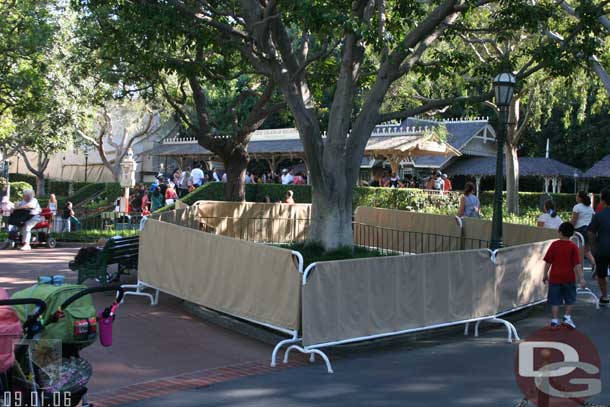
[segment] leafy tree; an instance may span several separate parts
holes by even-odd
[[[138,3],[108,0],[95,2],[81,2],[75,6],[81,11],[81,32],[86,41],[82,61],[91,63],[88,73],[102,78],[109,83],[121,83],[123,95],[136,93],[151,98],[161,97],[176,112],[176,116],[187,133],[195,137],[200,145],[215,154],[223,161],[227,174],[225,197],[229,200],[245,200],[245,173],[248,162],[247,146],[253,132],[261,126],[267,117],[279,111],[284,104],[277,101],[274,83],[262,76],[251,71],[237,52],[227,47],[214,31],[200,26],[192,15],[166,2],[156,1]]]
[[[126,157],[134,143],[141,141],[149,137],[159,129],[159,113],[151,111],[149,107],[141,102],[128,101],[127,103],[109,103],[101,107],[96,121],[87,123],[91,126],[87,129],[77,128],[76,131],[81,138],[96,149],[104,165],[111,173],[117,183],[121,176],[121,161]]]
[[[46,67],[45,56],[51,46],[53,33],[56,28],[55,23],[50,14],[52,4],[48,1],[28,0],[0,0],[0,117],[10,109],[22,112],[35,108],[38,104],[38,98],[44,94],[44,78]]]
[[[320,242],[327,249],[352,244],[352,190],[358,178],[361,158],[375,124],[437,109],[458,101],[484,100],[487,96],[478,93],[472,96],[457,91],[435,100],[417,101],[397,111],[383,111],[382,106],[394,83],[410,73],[429,70],[443,62],[434,59],[433,51],[442,37],[466,15],[473,13],[490,1],[465,2],[452,0],[435,2],[367,1],[292,1],[278,2],[269,0],[255,2],[243,1],[195,2],[170,1],[174,6],[190,13],[201,25],[215,29],[224,36],[223,42],[238,50],[254,69],[273,80],[281,90],[292,113],[303,144],[313,186],[312,201],[312,223],[308,240]],[[322,138],[323,128],[327,122],[326,138]]]

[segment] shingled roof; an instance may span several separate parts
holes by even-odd
[[[435,127],[441,125],[445,126],[448,133],[447,142],[453,147],[458,150],[462,150],[472,137],[488,125],[488,120],[466,120],[444,121],[437,121],[414,118],[408,118],[401,123],[405,126],[426,127]],[[414,158],[414,164],[419,167],[440,167],[447,159],[447,157],[435,156],[421,156]]]
[[[583,173],[576,168],[553,159],[549,159],[540,157],[519,157],[519,170],[520,176],[554,177],[553,176],[573,177],[575,173],[580,177]],[[474,158],[467,158],[458,160],[445,170],[448,175],[453,176],[457,175],[492,176],[496,173],[496,157],[476,157]],[[503,171],[505,175],[505,167]]]
[[[603,158],[595,164],[587,171],[583,175],[583,177],[588,178],[610,178],[610,154]]]

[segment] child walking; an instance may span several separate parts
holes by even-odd
[[[560,306],[565,304],[565,314],[563,318],[563,324],[576,328],[575,324],[571,317],[573,306],[576,300],[576,277],[578,276],[581,288],[585,288],[586,284],[584,279],[578,247],[569,239],[574,233],[574,226],[569,222],[565,222],[560,225],[559,230],[560,239],[552,243],[544,257],[545,267],[543,282],[548,283],[548,301],[552,307],[552,317],[551,326],[555,327],[560,325],[559,316]]]

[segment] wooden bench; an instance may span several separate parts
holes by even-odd
[[[137,269],[139,246],[139,236],[130,237],[114,238],[108,240],[100,252],[89,260],[82,264],[75,264],[75,262],[70,262],[70,269],[78,273],[78,283],[80,284],[86,280],[92,278],[104,285],[114,281],[119,281],[122,274],[128,274],[129,270]],[[114,264],[118,265],[118,269],[116,273],[109,272],[107,267]]]

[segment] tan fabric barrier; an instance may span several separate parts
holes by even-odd
[[[462,238],[461,244],[456,247],[453,239],[447,239],[443,242],[437,237],[437,243],[431,243],[429,248],[427,243],[417,243],[415,239],[436,241],[433,237],[419,237],[404,235],[388,240],[387,246],[379,246],[393,250],[401,250],[394,248],[418,244],[422,246],[422,250],[412,250],[413,253],[436,251],[441,251],[477,248],[484,246],[483,242],[491,239],[492,221],[474,218],[462,218],[463,226],[461,230],[453,216],[426,214],[408,211],[363,207],[358,207],[355,212],[355,222],[360,224],[371,225],[394,230],[407,231],[426,234]],[[503,237],[505,246],[511,246],[543,241],[557,238],[557,231],[532,226],[504,223],[503,228]],[[361,227],[361,232],[355,235],[355,242],[359,244],[364,240],[363,233],[371,231]]]
[[[544,267],[544,256],[548,248],[553,241],[547,241],[524,245],[510,247],[498,250],[496,257],[496,286],[499,302],[497,312],[503,312],[545,299],[547,294],[547,286],[543,283]]]
[[[239,202],[241,203],[210,201],[198,201],[192,206],[196,209],[198,218],[216,229],[216,233],[223,235],[246,240],[265,242],[286,242],[301,241],[306,238],[310,222],[311,204],[272,204]]]
[[[495,265],[491,260],[489,250],[478,250],[331,262],[319,262],[309,277],[303,289],[303,339],[305,346],[311,346],[397,332],[484,317],[489,317],[546,299],[547,287],[542,281],[544,269],[543,257],[552,241],[531,244],[506,248],[498,251]]]
[[[301,275],[298,271],[291,251],[215,235],[149,218],[141,235],[138,273],[141,281],[179,298],[229,314],[291,330],[298,329],[300,320],[300,291]]]
[[[455,220],[443,215],[425,214],[407,211],[362,207],[358,207],[355,212],[354,219],[354,242],[359,245],[370,246],[407,253],[423,253],[458,250],[462,248],[460,228]]]
[[[556,230],[532,226],[504,223],[503,226],[503,240],[505,246],[513,246],[559,238]],[[492,222],[487,220],[472,218],[463,218],[463,237],[467,239],[483,239],[488,240],[491,238]]]
[[[486,250],[440,253],[412,256],[403,256],[318,263],[303,287],[303,341],[306,346],[388,333],[475,318],[494,314],[497,303],[494,283],[495,279],[494,266],[490,259],[490,252]]]

